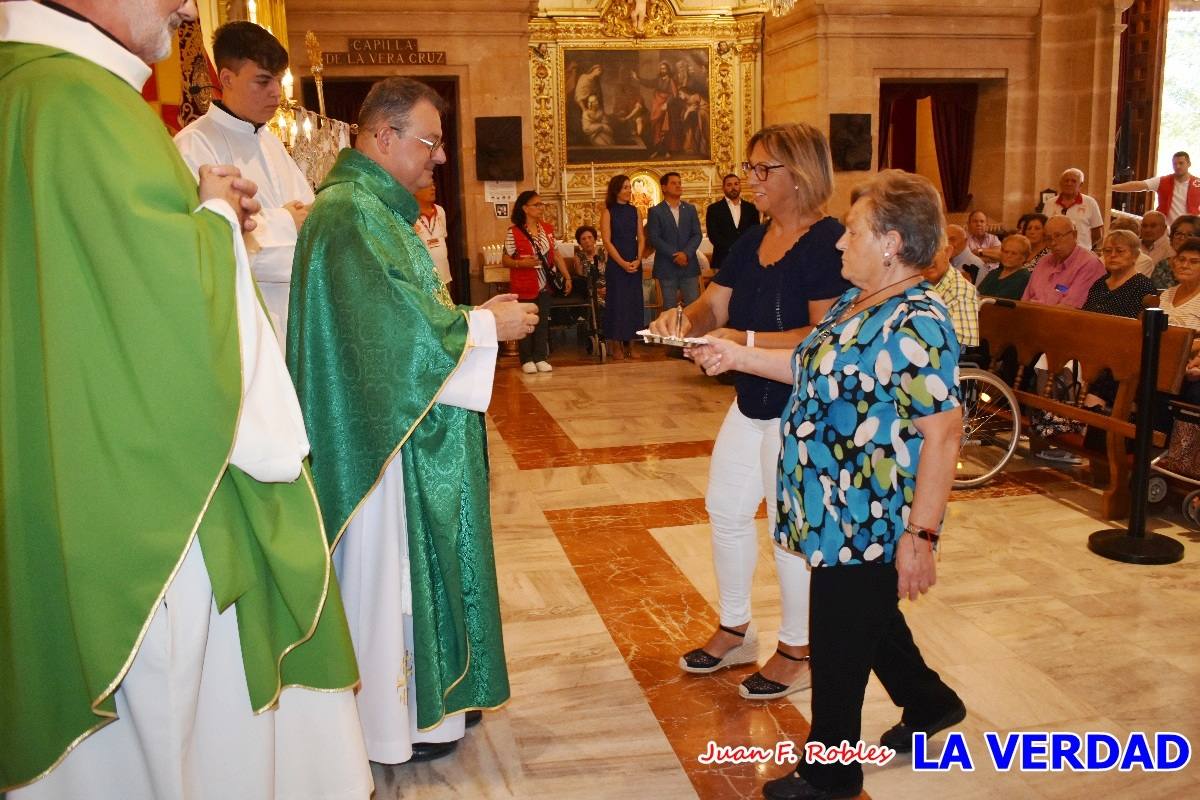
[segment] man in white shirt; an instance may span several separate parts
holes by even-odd
[[[1190,175],[1190,158],[1187,152],[1179,151],[1172,156],[1173,173],[1169,175],[1120,183],[1113,186],[1113,192],[1130,192],[1151,191],[1157,194],[1156,210],[1165,215],[1168,225],[1181,215],[1194,215],[1200,213],[1200,179]]]
[[[1139,271],[1147,275],[1152,274],[1154,265],[1163,259],[1172,257],[1174,254],[1168,233],[1168,224],[1165,215],[1157,211],[1148,211],[1142,218],[1139,234],[1141,242],[1141,252],[1149,263],[1150,268],[1146,269],[1139,265]]]
[[[1094,198],[1081,192],[1081,188],[1086,179],[1084,173],[1076,168],[1067,168],[1060,177],[1060,193],[1049,203],[1044,212],[1047,217],[1065,215],[1073,222],[1078,233],[1078,245],[1087,250],[1092,250],[1094,243],[1101,242],[1103,230],[1103,219],[1098,204]]]
[[[723,198],[709,205],[706,211],[706,233],[713,248],[710,263],[713,270],[719,270],[732,245],[745,231],[759,223],[759,213],[753,203],[743,202],[740,193],[740,179],[735,174],[729,174],[724,177],[722,185]]]
[[[251,271],[261,292],[282,348],[286,340],[290,279],[297,234],[315,197],[311,187],[280,141],[265,127],[280,105],[282,76],[288,65],[288,53],[270,32],[249,21],[234,21],[218,28],[213,35],[213,49],[223,98],[211,104],[206,114],[180,131],[174,141],[194,174],[202,163],[232,164],[260,187],[257,197],[262,204],[251,246]]]
[[[980,258],[967,247],[968,239],[966,231],[962,226],[951,224],[946,227],[949,250],[950,263],[968,277],[974,286],[985,277],[988,270]]]
[[[432,183],[426,187],[418,189],[414,194],[419,206],[419,212],[414,229],[425,245],[444,284],[448,287],[452,280],[447,243],[447,222],[445,209],[436,203],[436,185]]]
[[[967,242],[969,249],[984,262],[989,271],[999,265],[999,251],[1001,243],[997,235],[988,230],[990,222],[985,211],[975,210],[968,215],[968,234]],[[982,270],[976,285],[987,275]]]

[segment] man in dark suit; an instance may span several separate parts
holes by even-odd
[[[718,270],[733,244],[746,230],[760,222],[758,209],[751,202],[742,202],[740,195],[740,180],[737,175],[729,174],[724,177],[722,187],[724,198],[709,205],[706,211],[706,233],[713,247],[711,266],[713,270]]]
[[[648,211],[647,234],[655,249],[653,277],[659,280],[662,289],[664,307],[674,306],[678,295],[686,306],[699,298],[699,276],[700,270],[697,251],[702,238],[698,214],[695,206],[681,199],[682,191],[681,176],[675,172],[667,172],[660,179],[664,200]]]

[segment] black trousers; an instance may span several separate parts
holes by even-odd
[[[939,718],[959,702],[956,695],[924,661],[898,606],[897,573],[893,564],[821,567],[812,570],[810,606],[810,630],[812,685],[812,727],[807,741],[836,747],[846,740],[852,748],[861,738],[861,719],[864,696],[870,673],[874,671],[896,705],[903,709],[902,721],[920,726]],[[822,789],[839,791],[862,788],[863,776],[862,765],[805,763],[802,750],[798,772],[811,784]]]
[[[535,362],[548,360],[549,352],[548,332],[549,328],[551,302],[553,295],[551,290],[548,286],[541,291],[533,302],[536,304],[539,319],[537,325],[531,334],[519,340],[518,344],[519,358],[522,363]]]

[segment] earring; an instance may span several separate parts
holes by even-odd
[[[892,265],[891,257],[891,253],[885,252],[883,255],[883,266],[886,268],[890,268]]]

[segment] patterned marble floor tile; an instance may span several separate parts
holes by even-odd
[[[761,783],[785,770],[774,764],[706,767],[696,760],[708,742],[769,744],[805,736],[811,693],[803,691],[780,703],[748,704],[735,691],[750,666],[702,679],[679,672],[678,654],[704,641],[715,623],[715,587],[703,501],[711,445],[733,393],[687,364],[640,345],[637,360],[601,365],[556,349],[553,374],[526,376],[508,362],[500,369],[488,421],[494,529],[513,700],[470,732],[453,758],[424,765],[374,768],[380,798],[734,798],[759,796]],[[1113,524],[1098,517],[1099,495],[1084,470],[1058,470],[1020,455],[994,485],[952,495],[937,586],[921,600],[903,606],[916,640],[932,666],[961,692],[970,713],[959,729],[977,757],[976,772],[917,773],[906,756],[882,768],[868,768],[866,789],[880,800],[963,798],[1200,797],[1195,763],[1181,773],[1036,774],[998,771],[983,757],[985,730],[1180,730],[1200,743],[1200,710],[1194,689],[1200,666],[1200,534],[1185,533],[1171,508],[1149,525],[1186,543],[1183,563],[1149,569],[1106,561],[1086,550],[1087,535]],[[773,645],[780,607],[770,544],[763,521],[753,600],[763,660]],[[900,717],[881,686],[872,679],[864,703],[863,736],[871,742]]]

